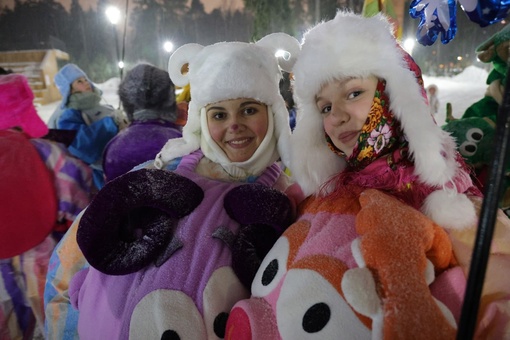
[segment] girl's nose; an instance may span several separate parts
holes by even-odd
[[[341,125],[349,120],[349,116],[346,111],[342,108],[341,108],[335,107],[337,108],[332,108],[332,110],[329,116],[333,124],[337,125]]]

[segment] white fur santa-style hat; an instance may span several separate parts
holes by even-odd
[[[392,26],[382,13],[369,18],[346,12],[339,11],[333,20],[321,23],[311,29],[304,35],[301,53],[293,69],[295,98],[298,108],[296,127],[291,138],[291,161],[290,168],[294,177],[306,195],[317,193],[323,184],[334,175],[342,171],[346,166],[345,160],[330,150],[325,139],[322,117],[316,104],[316,95],[325,84],[331,81],[348,77],[366,77],[373,75],[386,81],[386,91],[390,99],[390,109],[399,121],[409,143],[410,155],[415,165],[415,173],[421,182],[439,188],[426,199],[423,210],[439,224],[459,228],[474,222],[475,218],[473,205],[465,195],[459,195],[453,186],[453,180],[460,170],[456,158],[455,141],[435,123],[430,113],[423,88],[418,82],[406,59],[405,52],[399,47],[392,33]],[[437,211],[438,206],[445,210],[444,203],[453,204],[461,220],[452,225],[451,210],[447,218]]]
[[[207,46],[196,44],[187,44],[174,51],[169,61],[168,70],[171,79],[178,87],[190,84],[191,98],[188,111],[188,120],[183,129],[183,138],[169,140],[156,157],[155,166],[161,168],[172,159],[186,155],[200,148],[207,157],[220,164],[229,171],[233,168],[241,168],[251,174],[259,174],[280,157],[287,165],[288,145],[290,134],[288,112],[284,101],[279,91],[279,84],[281,77],[280,68],[289,73],[300,50],[300,44],[295,38],[283,33],[272,33],[255,43],[233,42],[222,42]],[[205,114],[205,106],[212,103],[238,98],[252,98],[268,106],[269,120],[268,133],[255,153],[248,161],[240,163],[230,162],[225,154],[209,136]],[[283,57],[277,57],[278,51],[283,51]],[[183,72],[188,65],[188,72]]]

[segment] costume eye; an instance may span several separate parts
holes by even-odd
[[[277,286],[287,271],[287,264],[289,252],[289,243],[286,237],[280,237],[266,256],[260,266],[252,283],[252,295],[258,297],[266,296],[274,290]]]
[[[156,289],[146,295],[138,302],[133,311],[129,328],[129,339],[190,339],[205,340],[207,337],[207,332],[202,317],[193,300],[188,296],[182,292],[173,290],[160,289]],[[191,323],[194,327],[188,327]]]
[[[478,128],[470,128],[466,133],[466,139],[471,142],[478,143],[479,141],[483,139],[484,134],[482,130]]]
[[[276,314],[278,325],[282,339],[339,339],[338,335],[348,329],[358,335],[360,339],[370,339],[370,331],[355,314],[334,286],[317,271],[310,269],[290,269],[281,287],[276,306]]]
[[[461,154],[462,155],[466,157],[473,156],[477,151],[477,144],[471,141],[464,141],[459,147],[459,151]]]
[[[245,289],[230,267],[221,267],[213,272],[206,285],[203,295],[203,314],[205,327],[208,334],[215,334],[217,338],[221,339],[225,338],[225,331],[226,321],[230,311],[237,301],[248,298],[250,295],[249,291]]]

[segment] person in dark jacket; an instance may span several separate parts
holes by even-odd
[[[129,171],[134,167],[148,160],[152,160],[162,148],[169,139],[181,137],[181,127],[176,122],[178,115],[175,97],[175,87],[169,77],[169,73],[147,63],[140,63],[129,72],[119,86],[118,93],[130,124],[111,140],[106,147],[102,164],[107,182]]]

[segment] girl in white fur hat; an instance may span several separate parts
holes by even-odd
[[[334,19],[317,25],[305,34],[301,52],[293,69],[295,98],[298,109],[296,127],[291,137],[291,155],[290,170],[308,198],[301,204],[299,220],[288,228],[262,262],[252,284],[252,298],[237,303],[232,310],[227,325],[229,339],[382,339],[447,339],[455,336],[466,283],[465,272],[455,258],[461,248],[466,255],[465,238],[452,239],[447,231],[475,230],[477,219],[474,204],[482,196],[473,184],[452,138],[438,127],[429,112],[419,68],[393,37],[390,23],[382,14],[366,18],[347,12],[338,12]],[[487,309],[478,334],[491,334],[498,338],[508,336],[507,318],[508,297],[506,293]]]
[[[183,130],[183,137],[169,140],[153,164],[146,164],[107,183],[73,227],[56,251],[55,259],[74,274],[68,290],[62,282],[71,280],[69,273],[59,274],[58,265],[53,277],[48,277],[48,284],[57,292],[47,302],[46,311],[70,309],[63,297],[67,295],[78,312],[69,311],[65,322],[60,316],[49,325],[52,332],[58,332],[58,324],[77,319],[77,331],[81,339],[173,338],[190,339],[219,339],[225,337],[225,324],[231,306],[238,300],[249,296],[250,284],[263,256],[294,218],[294,209],[302,195],[300,189],[289,181],[276,161],[283,157],[290,133],[287,108],[279,92],[280,68],[289,71],[300,48],[297,40],[285,34],[272,34],[255,43],[228,42],[205,46],[188,44],[175,51],[169,61],[169,75],[178,87],[190,83],[192,100],[189,104],[188,120]],[[76,242],[90,267],[77,272],[85,262],[68,264],[69,252],[77,252]],[[286,58],[278,59],[274,54],[279,48],[287,51]]]

